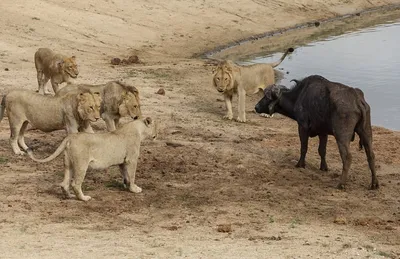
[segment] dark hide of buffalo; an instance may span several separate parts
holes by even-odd
[[[307,151],[309,137],[319,136],[319,146],[318,151],[321,158],[320,170],[328,171],[326,160],[326,148],[328,135],[333,135],[336,139],[343,165],[343,169],[338,188],[344,188],[345,186],[352,159],[349,147],[352,140],[354,140],[354,132],[360,136],[360,145],[364,146],[372,176],[370,189],[376,189],[380,187],[376,176],[375,165],[375,158],[372,146],[372,132],[370,114],[370,107],[365,101],[363,93],[360,89],[354,88],[338,83],[329,81],[321,76],[313,75],[296,82],[296,86],[291,89],[282,86],[274,85],[265,89],[263,98],[259,101],[255,107],[256,113],[266,113],[271,115],[276,112],[296,120],[298,124],[298,130],[301,143],[301,156],[296,166],[305,168],[305,159]]]

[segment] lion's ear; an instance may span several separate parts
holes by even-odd
[[[57,67],[61,67],[64,63],[64,60],[57,60],[56,63]]]
[[[77,97],[78,101],[80,101],[84,99],[84,93],[82,92],[78,94]]]
[[[225,70],[228,72],[232,73],[233,71],[233,70],[232,66],[227,65],[226,67],[225,65]]]
[[[124,91],[121,95],[121,96],[123,100],[127,100],[128,98],[128,92]]]
[[[76,56],[72,56],[71,59],[75,60],[76,58]]]
[[[144,121],[145,125],[148,126],[152,123],[152,119],[150,117],[146,117],[143,121]]]

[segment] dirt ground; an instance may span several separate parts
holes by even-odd
[[[259,95],[248,97],[245,103],[249,122],[245,124],[223,120],[225,109],[222,97],[211,85],[212,68],[205,60],[189,58],[212,48],[256,34],[301,23],[355,12],[400,1],[334,0],[330,1],[290,0],[271,1],[267,0],[217,1],[96,0],[79,1],[43,0],[1,0],[0,5],[0,89],[2,94],[17,88],[35,90],[37,86],[33,55],[38,47],[48,47],[63,53],[76,55],[81,73],[75,82],[95,84],[120,79],[133,84],[140,90],[143,114],[157,119],[160,123],[159,139],[143,142],[136,180],[143,192],[136,195],[123,190],[118,167],[112,167],[106,175],[103,171],[90,171],[85,179],[84,192],[94,198],[88,202],[63,199],[58,183],[62,181],[63,166],[61,157],[47,164],[34,163],[27,156],[14,156],[9,145],[9,127],[7,117],[0,124],[0,258],[294,258],[400,258],[400,156],[400,133],[374,126],[374,147],[381,190],[369,191],[370,174],[364,152],[358,151],[356,141],[352,145],[353,162],[346,191],[336,189],[341,170],[341,162],[335,141],[331,136],[328,145],[328,172],[320,172],[316,138],[310,141],[306,170],[294,168],[300,150],[296,122],[279,115],[265,119],[252,112]],[[42,158],[52,153],[67,134],[63,131],[48,133],[32,130],[26,133],[26,143]],[[111,57],[125,58],[132,54],[137,54],[143,63],[125,66],[111,66]],[[105,124],[101,121],[94,125],[97,131],[105,131]],[[165,89],[166,95],[155,94],[160,87]],[[236,115],[236,100],[232,106]]]

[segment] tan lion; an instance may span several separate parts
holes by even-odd
[[[133,193],[139,193],[143,190],[135,184],[135,177],[139,154],[141,141],[150,136],[154,139],[157,137],[157,130],[156,123],[149,118],[135,120],[123,125],[113,132],[88,134],[84,133],[71,134],[67,136],[53,154],[44,159],[38,159],[34,157],[30,149],[26,150],[29,156],[35,161],[44,163],[53,160],[64,151],[64,162],[65,168],[64,175],[64,179],[61,185],[62,191],[67,198],[73,198],[69,191],[70,182],[76,196],[79,200],[86,201],[90,200],[91,196],[85,196],[82,191],[81,186],[83,182],[88,168],[95,169],[106,169],[113,165],[119,165],[120,170],[126,187]]]
[[[70,78],[76,78],[79,73],[77,65],[75,56],[68,57],[64,55],[55,53],[47,48],[40,48],[35,52],[34,59],[37,73],[38,89],[38,93],[45,94],[49,93],[45,88],[46,83],[51,79],[51,84],[53,89],[55,93],[60,89],[58,85],[64,82],[70,82]]]
[[[232,105],[232,98],[234,93],[238,93],[238,113],[237,122],[246,122],[245,111],[245,98],[246,94],[255,94],[261,89],[265,89],[266,87],[275,83],[275,74],[273,68],[279,65],[290,52],[293,52],[293,48],[289,48],[280,59],[280,60],[274,63],[264,64],[255,64],[247,66],[240,66],[229,60],[220,62],[217,66],[213,79],[213,85],[219,92],[224,94],[224,98],[226,106],[227,112],[224,118],[231,120],[233,118]]]
[[[49,132],[65,128],[68,133],[75,133],[80,131],[92,132],[89,121],[97,121],[100,117],[100,93],[95,94],[88,92],[76,94],[72,94],[61,97],[46,96],[25,90],[14,90],[3,97],[0,108],[0,122],[3,118],[5,109],[7,110],[11,133],[10,142],[12,149],[15,154],[25,154],[19,147],[23,148],[24,150],[28,148],[24,140],[24,133],[29,123],[35,128],[45,132]]]
[[[142,117],[140,105],[139,92],[136,87],[124,83],[119,81],[111,81],[105,84],[95,85],[81,84],[77,85],[73,84],[68,84],[57,92],[55,96],[62,96],[68,93],[83,91],[100,92],[102,96],[101,111],[101,116],[106,123],[108,131],[114,131],[118,127],[120,118],[128,116],[134,120]]]

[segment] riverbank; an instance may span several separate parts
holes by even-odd
[[[330,171],[322,174],[318,169],[319,162],[316,138],[310,141],[306,170],[293,168],[300,152],[295,122],[278,115],[270,119],[259,117],[251,111],[259,97],[254,95],[246,100],[246,109],[249,122],[245,124],[222,120],[224,105],[219,94],[211,86],[211,67],[203,60],[190,57],[233,41],[268,31],[393,3],[400,1],[313,1],[309,0],[289,1],[244,0],[239,2],[171,1],[164,3],[157,1],[100,1],[20,0],[0,2],[2,13],[0,19],[1,36],[0,41],[1,93],[17,88],[37,89],[33,55],[37,47],[49,47],[63,53],[76,55],[80,73],[76,82],[93,84],[122,79],[136,86],[140,92],[143,114],[160,120],[160,132],[158,141],[144,143],[138,167],[137,184],[143,188],[142,194],[133,194],[122,190],[119,169],[112,167],[106,175],[103,171],[89,171],[84,186],[85,192],[94,199],[87,203],[63,199],[57,183],[61,182],[63,169],[61,157],[48,164],[35,164],[27,158],[13,156],[8,140],[10,133],[7,118],[0,123],[0,221],[2,258],[64,258],[89,256],[95,258],[307,258],[334,258],[400,256],[400,215],[398,197],[400,134],[374,126],[374,147],[377,159],[378,175],[382,188],[378,191],[368,191],[370,178],[364,152],[358,152],[356,142],[352,147],[353,158],[348,189],[342,192],[335,188],[342,167],[334,138],[329,138],[327,159]],[[63,131],[44,133],[35,130],[26,132],[26,141],[40,158],[52,153],[66,135]],[[126,58],[133,53],[139,56],[140,64],[112,66],[109,61],[114,57]],[[95,129],[105,130],[104,122],[97,122]],[[159,88],[165,89],[165,95],[155,94]],[[233,104],[235,115],[237,108],[236,99]]]

